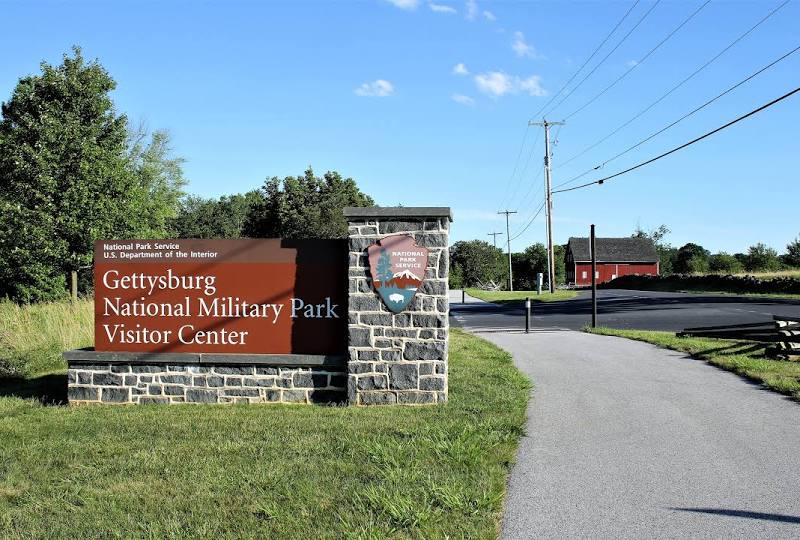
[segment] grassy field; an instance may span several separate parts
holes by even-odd
[[[496,538],[507,477],[523,428],[530,383],[513,365],[509,355],[485,341],[453,329],[450,347],[450,401],[446,406],[373,408],[273,405],[82,406],[74,407],[50,406],[8,395],[0,398],[0,538],[88,539],[93,538],[333,538]]]
[[[789,270],[766,272],[744,272],[735,274],[733,275],[740,276],[752,276],[760,279],[783,278],[795,278],[800,279],[800,270],[796,269]]]
[[[536,291],[488,291],[472,288],[467,288],[466,291],[469,295],[485,301],[499,304],[516,303],[524,302],[525,298],[530,297],[532,302],[551,302],[571,299],[575,297],[578,293],[572,290],[557,290],[552,294],[548,292],[543,292],[539,296]]]
[[[789,396],[800,402],[800,362],[773,360],[764,356],[765,344],[756,342],[688,337],[676,337],[674,333],[636,330],[621,330],[605,328],[586,329],[597,334],[617,336],[643,341],[667,348],[687,353],[711,364],[738,374],[750,380],[762,383],[765,387]]]
[[[16,376],[27,378],[40,374],[67,369],[60,354],[65,350],[93,345],[93,305],[91,299],[83,299],[74,304],[67,302],[57,302],[23,306],[7,301],[0,301],[0,377],[6,378]]]

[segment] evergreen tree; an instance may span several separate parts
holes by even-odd
[[[380,254],[376,269],[377,275],[377,280],[381,282],[382,285],[393,278],[393,274],[391,268],[391,263],[389,253],[383,248],[380,249]]]

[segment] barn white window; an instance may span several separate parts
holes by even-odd
[[[601,272],[597,271],[595,273],[595,278],[598,279],[600,278],[600,273]]]
[[[582,279],[586,279],[587,277],[587,271],[582,271]]]

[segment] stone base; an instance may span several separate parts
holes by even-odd
[[[446,403],[448,398],[449,274],[449,229],[452,218],[450,208],[346,208],[350,251],[349,282],[348,401],[354,405],[421,405]],[[374,290],[367,249],[384,238],[398,234],[409,236],[420,246],[428,249],[428,264],[425,270],[424,281],[404,312],[392,313]]]
[[[129,353],[95,353],[91,351],[72,351],[64,354],[69,364],[68,381],[68,399],[71,404],[102,403],[123,404],[226,403],[339,403],[346,401],[347,375],[343,363],[329,357],[303,357],[260,355],[247,355],[247,359],[260,361],[244,365],[245,355],[212,355],[219,363],[202,362],[202,355],[164,355],[163,361],[159,361],[159,354],[137,355]]]

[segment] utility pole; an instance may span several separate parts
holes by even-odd
[[[597,306],[596,259],[596,244],[595,225],[591,223],[590,232],[591,267],[592,277],[591,276],[592,293],[592,320],[591,324],[592,328],[596,328],[597,324]]]
[[[509,291],[513,291],[512,270],[512,261],[510,243],[509,219],[509,215],[517,213],[518,212],[506,210],[498,212],[498,214],[505,214],[506,218],[506,223],[507,229],[506,233],[507,237],[508,257],[508,267]]]
[[[495,248],[497,247],[496,244],[496,236],[504,234],[501,232],[492,232],[486,234],[493,237],[493,244]]]
[[[549,130],[551,126],[558,125],[564,125],[564,122],[548,122],[545,118],[541,122],[535,122],[529,121],[528,125],[535,125],[544,127],[545,135],[544,139],[545,143],[544,167],[545,179],[546,199],[545,203],[547,212],[548,262],[549,284],[549,292],[555,293],[555,268],[552,223],[552,185],[551,178],[550,147]]]

